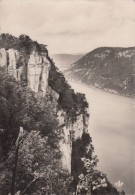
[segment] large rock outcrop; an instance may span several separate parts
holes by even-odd
[[[45,55],[39,55],[37,52],[33,51],[30,55],[28,61],[28,63],[18,67],[19,62],[21,55],[17,50],[11,49],[5,50],[5,48],[1,48],[3,49],[0,49],[0,63],[1,67],[5,67],[7,71],[10,75],[12,75],[19,81],[21,81],[24,77],[27,82],[27,84],[31,89],[33,91],[37,93],[38,92],[43,93],[41,94],[45,97],[46,92],[48,84],[48,79],[50,64],[49,60],[47,59]]]
[[[91,138],[88,132],[89,115],[88,110],[88,104],[84,94],[78,93],[75,94],[74,91],[64,78],[63,74],[61,74],[55,66],[53,62],[50,58],[47,50],[45,46],[33,41],[26,35],[22,35],[18,38],[12,36],[8,34],[4,34],[0,36],[0,67],[4,69],[9,74],[13,76],[17,81],[22,82],[37,94],[36,95],[40,99],[45,98],[53,104],[53,110],[56,114],[59,124],[59,129],[57,135],[61,133],[63,138],[59,143],[60,149],[62,153],[62,160],[63,166],[67,170],[72,174],[75,180],[73,186],[75,192],[77,187],[77,186],[85,189],[89,195],[91,194],[92,188],[90,191],[83,186],[77,183],[81,172],[85,172],[88,170],[85,170],[86,166],[82,164],[82,159],[88,161],[90,166],[90,171],[92,167],[94,177],[97,176],[96,180],[98,181],[100,177],[96,172],[95,174],[93,169],[97,162],[96,157],[92,155],[94,149],[91,143]],[[112,192],[112,188],[109,182],[107,186],[111,193]],[[103,179],[101,174],[101,176],[101,182]],[[98,187],[103,187],[103,184]],[[109,193],[104,192],[108,195]],[[115,195],[119,193],[116,192]]]
[[[0,54],[0,67],[2,67],[11,75],[18,81],[22,81],[33,91],[39,94],[40,96],[45,97],[48,92],[55,102],[54,109],[56,111],[59,124],[62,128],[63,135],[63,139],[60,144],[61,151],[63,155],[62,159],[63,165],[70,173],[71,171],[71,161],[72,145],[72,141],[82,136],[83,133],[88,131],[88,122],[89,118],[87,114],[89,110],[85,109],[84,113],[77,114],[75,121],[73,122],[70,117],[67,116],[67,111],[61,107],[57,113],[57,107],[60,102],[58,102],[60,96],[62,92],[56,91],[53,87],[49,86],[49,73],[52,66],[54,65],[48,55],[48,52],[43,45],[37,45],[40,47],[37,49],[34,42],[34,46],[32,40],[24,36],[23,35],[23,40],[25,37],[25,43],[26,47],[22,44],[18,43],[18,39],[9,35],[3,35],[5,37],[1,37]],[[12,44],[6,44],[9,43],[8,36],[9,36],[9,39],[13,39],[17,42],[15,46]],[[31,46],[30,50],[31,51],[27,50],[29,45],[30,45]],[[27,46],[27,42],[30,44]],[[23,42],[24,44],[24,39]],[[54,81],[55,83],[55,78]],[[60,87],[62,86],[57,86]]]
[[[77,117],[75,122],[70,121],[66,120],[66,113],[62,111],[59,111],[57,115],[61,126],[63,126],[63,136],[64,138],[60,143],[61,150],[63,155],[62,160],[64,166],[71,174],[71,165],[72,147],[72,142],[80,138],[81,138],[82,134],[84,133],[88,133],[88,129],[89,117],[87,116],[84,117],[83,113],[78,116]]]

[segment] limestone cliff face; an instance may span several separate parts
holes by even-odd
[[[41,56],[35,52],[33,52],[30,56],[30,58],[28,62],[28,70],[27,75],[28,81],[28,85],[33,91],[38,92],[39,92],[39,91],[43,93],[43,96],[45,96],[48,85],[48,77],[49,73],[50,63],[45,56]]]
[[[18,68],[19,59],[21,58],[21,54],[16,50],[12,49],[6,50],[3,48],[1,49],[0,50],[0,65],[1,67],[5,67],[7,71],[10,75],[12,75],[19,81],[23,79],[24,78],[26,78],[27,84],[31,89],[33,91],[42,93],[43,96],[45,96],[48,84],[48,79],[50,64],[49,60],[47,59],[45,55],[40,55],[36,52],[34,51],[31,53],[27,63],[26,65],[24,62],[23,66],[19,66]]]
[[[71,174],[71,160],[72,146],[72,142],[81,137],[83,133],[88,133],[88,126],[89,120],[87,116],[83,117],[85,116],[82,114],[77,117],[75,122],[68,121],[66,115],[66,113],[62,111],[59,111],[57,114],[58,119],[61,126],[63,126],[63,130],[62,128],[63,134],[63,138],[64,138],[60,143],[61,150],[63,155],[62,160],[64,166]],[[85,117],[85,121],[84,119]],[[87,111],[88,113],[88,110]]]
[[[44,46],[39,44],[40,48],[38,51],[33,44],[31,40],[32,50],[27,52],[27,47],[24,48],[17,44],[18,49],[12,47],[12,45],[8,46],[8,48],[4,47],[2,49],[1,45],[6,45],[10,41],[3,41],[0,45],[0,67],[3,67],[10,75],[14,76],[17,81],[24,81],[31,90],[39,94],[43,97],[47,97],[47,95],[51,96],[52,100],[54,103],[54,110],[57,114],[57,117],[62,130],[63,138],[60,143],[60,147],[62,154],[62,158],[63,166],[71,173],[71,161],[72,145],[72,141],[77,139],[81,137],[83,133],[88,131],[88,121],[89,117],[87,115],[88,111],[86,109],[83,113],[77,114],[76,119],[74,123],[67,115],[66,109],[62,108],[57,111],[57,107],[60,102],[58,102],[60,95],[64,92],[60,92],[57,88],[63,87],[58,84],[55,90],[52,86],[49,85],[49,78],[51,77],[49,74],[53,62],[51,60],[48,55],[48,52]],[[53,74],[57,77],[58,77],[57,81],[59,81],[59,74],[56,76],[56,72]],[[54,77],[54,83],[56,82]],[[43,48],[44,51],[42,51],[42,46]],[[27,46],[27,40],[26,43]]]

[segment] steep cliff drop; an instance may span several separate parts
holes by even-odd
[[[24,82],[30,89],[38,94],[43,98],[48,97],[54,101],[54,107],[62,132],[63,139],[59,143],[62,156],[63,167],[69,171],[74,177],[74,181],[71,187],[76,188],[78,193],[97,194],[104,192],[104,194],[118,194],[117,190],[113,187],[107,179],[105,175],[95,169],[97,162],[96,155],[93,155],[94,150],[88,130],[89,115],[88,110],[88,104],[85,98],[85,95],[80,93],[76,94],[74,92],[66,81],[64,77],[58,70],[55,66],[53,61],[50,58],[47,51],[46,46],[36,43],[38,42],[32,41],[27,35],[22,35],[18,38],[12,36],[8,34],[2,34],[0,37],[0,67],[3,67],[8,74],[13,76],[18,82]]]
[[[3,34],[0,38],[1,43],[0,46],[0,66],[5,68],[6,71],[11,75],[15,77],[17,81],[24,81],[31,90],[39,94],[43,97],[45,97],[47,92],[52,94],[52,92],[59,104],[63,103],[58,100],[60,96],[64,95],[64,90],[57,89],[62,87],[61,82],[58,74],[57,69],[54,65],[53,61],[49,58],[48,53],[46,47],[37,43],[32,41],[28,36],[21,35],[19,39],[7,34]],[[60,124],[63,128],[64,141],[60,142],[61,149],[63,153],[63,164],[71,173],[71,150],[72,146],[71,135],[75,139],[80,138],[83,132],[87,132],[88,122],[88,117],[86,116],[88,109],[84,108],[85,112],[79,113],[78,111],[75,121],[76,122],[71,122],[71,117],[68,117],[66,112],[67,110],[65,107],[63,110],[61,105],[61,109],[56,111],[58,119]],[[51,73],[56,75],[54,79],[54,77]]]
[[[23,64],[22,66],[19,66],[19,61],[21,58],[22,57],[20,52],[14,49],[11,49],[5,50],[5,48],[1,48],[3,49],[0,49],[0,56],[1,66],[6,68],[8,73],[11,75],[12,75],[19,81],[23,80],[23,78],[25,78],[27,82],[28,87],[35,92],[42,92],[42,95],[45,97],[46,92],[48,84],[48,80],[50,64],[49,60],[43,55],[39,55],[37,52],[33,51],[30,55],[27,64]]]

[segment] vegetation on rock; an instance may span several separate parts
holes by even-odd
[[[13,76],[7,74],[4,68],[0,68],[0,162],[0,189],[1,195],[9,194],[11,189],[12,171],[14,170],[16,145],[20,127],[22,126],[25,130],[19,143],[18,159],[18,163],[16,179],[16,193],[21,195],[25,194],[34,195],[65,195],[70,194],[69,190],[78,194],[86,194],[90,188],[92,194],[106,194],[112,192],[116,192],[108,181],[105,175],[95,169],[98,161],[96,155],[94,155],[94,149],[90,135],[86,133],[72,143],[72,161],[71,166],[74,179],[71,185],[71,178],[67,172],[62,168],[61,159],[61,154],[59,146],[59,143],[62,138],[61,129],[57,120],[57,109],[61,109],[65,111],[70,121],[74,122],[79,114],[88,115],[87,111],[88,105],[84,94],[78,93],[75,94],[74,91],[65,79],[63,75],[55,66],[53,62],[49,57],[46,47],[31,40],[29,36],[22,35],[18,38],[12,36],[8,34],[2,34],[0,37],[0,47],[7,50],[11,48],[19,51],[21,55],[16,68],[20,67],[24,64],[27,65],[28,60],[32,51],[38,52],[41,55],[45,55],[52,65],[49,74],[49,87],[60,95],[56,105],[53,99],[53,97],[48,99],[49,95],[44,98],[29,89],[24,81],[17,82]]]
[[[42,195],[46,194],[51,195],[51,194],[56,195],[60,195],[67,194],[69,182],[71,180],[68,172],[62,169],[62,165],[60,162],[61,154],[58,149],[52,149],[48,138],[41,136],[40,131],[31,131],[29,134],[26,130],[24,133],[19,148],[20,146],[18,157],[17,175],[16,180],[16,192],[20,192],[21,195],[25,194],[34,195]],[[8,160],[4,163],[0,165],[1,174],[0,175],[0,189],[1,195],[8,194],[10,192],[12,176],[12,170],[14,167],[14,157],[15,145],[10,151]]]
[[[79,194],[86,194],[90,195],[90,194],[94,195],[99,194],[97,195],[105,194],[103,195],[111,194],[116,195],[120,194],[118,192],[112,185],[108,180],[105,174],[98,170],[96,168],[98,161],[97,157],[94,153],[94,148],[92,144],[92,140],[89,134],[85,133],[84,133],[81,138],[79,138],[75,141],[73,142],[72,157],[73,155],[72,162],[72,175],[74,179],[71,185],[77,192]]]
[[[14,143],[17,137],[20,126],[23,126],[27,131],[34,130],[40,130],[41,133],[46,136],[50,136],[51,139],[53,136],[56,141],[58,137],[56,131],[58,128],[58,122],[56,118],[56,114],[54,111],[52,102],[42,99],[29,89],[22,83],[18,83],[12,76],[7,75],[4,70],[0,70],[0,129],[3,129],[3,133],[1,133],[1,144],[3,148],[3,152],[7,153],[7,152],[10,147],[10,145]],[[55,144],[54,140],[51,144]]]
[[[49,74],[49,84],[53,90],[57,92],[59,95],[59,101],[58,99],[59,104],[66,112],[70,118],[72,118],[73,121],[76,120],[76,116],[77,116],[84,113],[88,107],[88,102],[87,102],[84,94],[79,93],[75,93],[74,91],[68,83],[63,75],[51,61],[52,64],[51,67]]]
[[[10,49],[14,49],[19,51],[20,52],[25,53],[27,55],[31,55],[29,54],[33,51],[35,51],[39,53],[48,53],[47,48],[46,50],[46,45],[40,44],[36,42],[38,41],[34,41],[27,35],[23,34],[19,36],[19,38],[16,37],[9,34],[4,34],[4,33],[0,35],[0,48],[5,48],[6,50]]]
[[[76,93],[74,91],[68,83],[63,75],[54,64],[53,60],[48,56],[48,50],[46,49],[46,45],[44,45],[40,44],[35,41],[31,40],[32,39],[28,36],[23,34],[18,37],[20,38],[17,38],[9,34],[1,34],[0,37],[0,48],[4,48],[7,50],[12,48],[20,52],[20,56],[18,60],[17,67],[18,68],[23,65],[27,66],[28,61],[31,53],[34,51],[38,53],[40,55],[45,55],[48,60],[50,61],[51,65],[49,73],[49,86],[55,91],[59,94],[59,99],[58,101],[61,108],[65,110],[68,115],[73,121],[75,120],[77,115],[84,112],[88,106],[86,99],[84,94]]]

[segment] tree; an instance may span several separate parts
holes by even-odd
[[[24,34],[23,34],[19,36],[19,44],[20,48],[25,48],[23,49],[28,50],[26,51],[30,53],[31,51],[32,43],[33,43],[29,36],[28,36]]]
[[[60,149],[52,149],[52,148],[47,137],[43,137],[41,136],[39,131],[32,131],[29,133],[25,131],[22,142],[20,146],[18,157],[18,163],[16,183],[16,192],[20,190],[20,194],[22,195],[26,193],[30,195],[31,194],[39,195],[48,194],[48,195],[55,194],[67,194],[67,189],[70,181],[70,177],[66,171],[62,169],[61,158],[61,154],[59,150]],[[14,149],[9,153],[10,159],[6,162],[5,167],[7,168],[0,170],[2,171],[0,177],[1,181],[0,186],[1,195],[8,194],[10,191],[10,185],[12,172],[11,171],[13,166],[14,158]]]

